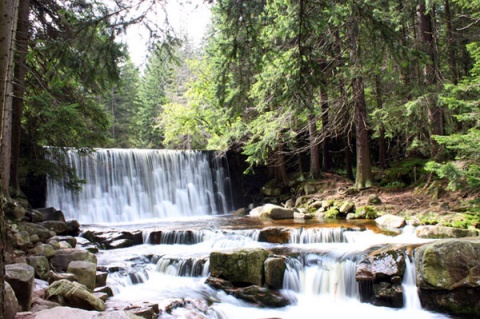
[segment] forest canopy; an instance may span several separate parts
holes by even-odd
[[[290,1],[286,0],[258,1],[228,0],[208,1],[212,14],[211,26],[201,46],[194,46],[187,36],[176,36],[167,24],[154,24],[148,13],[163,10],[164,3],[151,0],[112,1],[107,4],[88,0],[63,2],[59,1],[5,0],[0,9],[6,18],[0,24],[2,103],[0,162],[2,191],[5,196],[20,194],[22,181],[45,174],[60,178],[67,175],[75,182],[74,173],[65,165],[54,165],[47,159],[56,158],[58,164],[68,148],[87,153],[98,147],[204,149],[242,154],[248,164],[247,172],[254,172],[258,166],[267,166],[278,183],[287,183],[291,171],[319,179],[324,171],[335,171],[355,180],[357,188],[373,185],[372,168],[383,169],[396,160],[413,157],[429,160],[425,168],[441,177],[449,178],[452,190],[464,183],[477,188],[480,184],[480,161],[477,150],[479,138],[480,54],[479,37],[480,1],[447,0],[419,1]],[[132,63],[121,37],[132,24],[142,24],[151,41],[146,66],[142,69]]]

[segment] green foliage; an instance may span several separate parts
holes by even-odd
[[[428,172],[433,172],[437,174],[441,179],[446,178],[449,182],[446,189],[454,191],[457,190],[460,185],[461,180],[463,176],[461,172],[454,164],[450,162],[443,164],[438,163],[433,161],[426,162],[425,169]]]

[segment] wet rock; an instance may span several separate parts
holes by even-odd
[[[40,212],[37,210],[28,210],[25,215],[26,221],[34,223],[39,223],[45,221],[44,215]]]
[[[130,247],[136,245],[143,244],[143,236],[141,231],[127,232],[129,231],[102,231],[98,232],[92,231],[88,231],[82,234],[82,238],[83,237],[105,249],[110,249],[123,248]]]
[[[34,275],[35,273],[34,268],[27,264],[10,264],[5,266],[5,281],[9,283],[11,287],[14,291],[22,311],[26,311],[30,310],[32,298],[34,283]]]
[[[67,234],[65,233],[69,230],[68,229],[66,222],[62,221],[51,220],[47,220],[45,221],[40,223],[40,225],[41,225],[58,235]]]
[[[283,286],[284,273],[286,268],[286,262],[284,257],[270,257],[266,259],[264,264],[265,274],[265,286],[275,289],[281,289]]]
[[[211,310],[206,301],[198,299],[179,299],[173,301],[165,307],[165,311],[167,315],[173,318],[193,318],[204,319],[211,318],[217,316]]]
[[[390,281],[392,277],[397,276],[403,277],[406,266],[403,249],[388,249],[374,252],[359,262],[356,272],[356,281],[372,281],[376,282],[385,280]]]
[[[288,306],[292,303],[291,299],[277,292],[275,292],[267,288],[254,285],[247,287],[243,288],[239,288],[229,291],[229,293],[237,298],[253,303],[263,307],[271,307],[275,308]]]
[[[34,313],[48,309],[50,309],[61,306],[59,303],[51,301],[36,297],[36,298],[33,299],[32,303],[31,312]]]
[[[252,284],[262,286],[264,279],[264,263],[268,256],[268,251],[261,249],[244,249],[231,252],[211,252],[210,257],[210,271],[212,276],[222,278],[232,282],[232,283],[242,285]]]
[[[263,242],[273,243],[284,244],[288,243],[290,239],[290,232],[288,229],[277,227],[269,227],[260,230],[258,241]]]
[[[89,261],[96,264],[97,263],[97,259],[95,255],[89,252],[82,249],[72,248],[62,249],[56,250],[54,257],[52,257],[51,262],[52,269],[56,272],[66,272],[68,266],[71,261]]]
[[[45,297],[49,300],[54,301],[66,306],[88,310],[94,310],[101,311],[105,310],[105,306],[104,302],[88,291],[85,286],[78,283],[65,280],[60,280],[52,283],[45,291]]]
[[[27,257],[27,263],[34,268],[35,272],[35,277],[43,280],[47,281],[49,277],[50,265],[48,259],[44,256],[31,256]]]
[[[14,319],[17,312],[18,312],[19,308],[18,300],[17,299],[14,291],[8,282],[4,282],[4,299],[3,318],[6,319]]]
[[[424,245],[416,250],[415,259],[417,274],[417,285],[419,288],[419,296],[423,306],[427,309],[444,312],[454,315],[474,316],[480,314],[480,300],[478,297],[480,294],[480,239],[447,239]]]
[[[390,215],[392,214],[387,214],[382,216],[375,219],[375,221],[380,227],[387,228],[400,228],[404,226],[405,226],[405,218],[400,216]]]
[[[74,236],[78,236],[80,233],[80,223],[76,220],[69,220],[66,222],[67,228],[67,235]]]
[[[67,272],[75,275],[79,283],[85,285],[89,290],[93,290],[96,286],[96,264],[88,261],[71,261],[68,266]]]
[[[398,308],[403,307],[403,290],[401,284],[402,278],[406,268],[405,257],[403,249],[397,249],[388,248],[374,252],[359,262],[355,276],[360,288],[362,302],[367,302],[379,306],[384,306]]]
[[[474,237],[479,236],[479,232],[476,230],[470,230],[451,227],[440,226],[434,225],[436,226],[418,226],[416,229],[416,236],[420,238],[431,238],[438,239],[453,238]]]
[[[97,271],[96,274],[96,287],[99,287],[106,286],[108,275],[108,273],[107,272]]]

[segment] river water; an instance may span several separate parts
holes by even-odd
[[[180,307],[163,314],[161,318],[367,318],[449,318],[448,316],[423,310],[418,299],[415,284],[415,268],[411,259],[403,281],[405,306],[400,309],[377,307],[360,301],[359,287],[355,280],[356,266],[372,247],[394,244],[418,244],[426,241],[415,237],[413,228],[408,227],[396,233],[384,233],[369,221],[356,221],[337,223],[328,223],[317,221],[274,221],[232,215],[231,190],[227,167],[210,153],[143,150],[100,149],[85,159],[71,153],[69,157],[70,164],[86,182],[81,193],[72,193],[52,180],[48,181],[47,204],[62,210],[67,217],[76,219],[82,223],[82,230],[137,230],[142,232],[145,243],[133,247],[111,250],[101,250],[97,256],[99,266],[109,270],[108,283],[115,293],[106,305],[113,308],[121,304],[126,305],[141,304],[145,302],[158,303],[162,309],[175,300],[204,300],[209,306],[193,315],[191,310]],[[208,258],[211,251],[223,251],[240,248],[258,248],[268,249],[274,253],[288,256],[282,292],[293,301],[292,305],[280,309],[260,308],[210,288],[205,282],[209,272]],[[280,227],[289,230],[290,241],[285,244],[273,244],[258,241],[259,230],[267,227]],[[153,241],[152,234],[160,230],[163,235]]]

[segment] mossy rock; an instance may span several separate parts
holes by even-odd
[[[359,208],[355,211],[355,213],[352,219],[376,219],[379,215],[379,214],[375,208],[371,206],[364,206]]]

